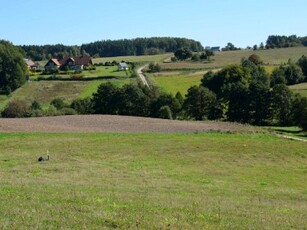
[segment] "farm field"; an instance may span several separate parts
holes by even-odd
[[[38,133],[0,134],[0,229],[34,229],[59,228],[72,229],[77,228],[98,229],[111,228],[128,229],[286,229],[306,229],[307,198],[306,173],[306,143],[278,138],[268,134],[243,134],[204,133],[176,134],[142,133],[138,134],[102,133],[62,133],[46,134]],[[50,160],[42,163],[37,162],[37,157],[47,153],[49,149]]]

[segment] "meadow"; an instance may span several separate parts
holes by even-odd
[[[19,134],[0,134],[0,229],[106,229],[113,228],[128,229],[302,229],[306,228],[307,199],[306,172],[306,143],[282,139],[268,134],[231,134],[215,133],[181,134]],[[39,156],[46,154],[49,149],[50,160],[42,163],[36,162]]]
[[[8,102],[15,99],[24,100],[30,103],[35,100],[45,107],[55,98],[59,98],[63,99],[67,103],[71,103],[74,99],[79,98],[91,97],[93,93],[97,91],[98,86],[103,83],[110,82],[118,86],[121,86],[128,83],[132,80],[128,78],[118,79],[114,78],[114,79],[99,80],[87,81],[31,81],[25,84],[25,85],[18,89],[8,96],[1,95],[0,100],[0,109],[2,109],[6,106]]]
[[[294,63],[303,55],[307,56],[307,47],[295,47],[291,48],[287,48],[263,50],[244,50],[221,52],[216,52],[214,56],[212,56],[210,62],[194,62],[190,61],[170,62],[164,62],[160,64],[163,74],[146,74],[151,81],[165,90],[175,95],[177,91],[181,92],[183,96],[191,86],[200,84],[200,80],[206,71],[216,71],[228,65],[235,64],[240,64],[242,58],[247,58],[253,54],[257,54],[265,64],[264,67],[270,74],[279,64],[287,63],[290,58]],[[296,92],[302,93],[302,95],[306,96],[306,85],[300,84],[295,86],[289,87]],[[194,73],[198,73],[199,82],[196,78],[197,74]],[[177,85],[179,89],[176,89]],[[193,76],[195,77],[188,77]]]

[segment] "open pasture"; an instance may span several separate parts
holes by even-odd
[[[102,229],[106,228],[135,229],[144,229],[306,229],[307,198],[306,173],[306,143],[282,139],[266,134],[225,134],[219,133],[191,134],[94,134],[0,134],[0,228],[5,229],[60,229]],[[38,157],[45,154],[49,150],[50,160],[42,163],[37,162]]]

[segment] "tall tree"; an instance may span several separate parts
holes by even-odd
[[[0,90],[5,91],[3,92],[9,93],[15,90],[21,86],[26,82],[27,68],[23,59],[22,53],[20,52],[19,48],[16,47],[9,42],[1,40],[0,41]]]
[[[200,86],[194,86],[190,88],[189,87],[183,106],[183,108],[188,117],[198,120],[214,119],[218,118],[218,113],[216,112],[216,108],[218,108],[218,102],[214,93],[207,88]],[[212,116],[217,116],[215,117]]]

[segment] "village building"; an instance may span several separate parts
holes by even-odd
[[[118,64],[118,71],[122,71],[130,69],[129,68],[127,64],[128,63],[122,62]]]
[[[36,63],[30,59],[24,59],[24,61],[29,70],[35,71],[35,70],[39,68],[39,64],[37,63]]]
[[[59,60],[55,58],[50,59],[45,66],[45,70],[48,71],[61,68],[62,67],[67,67],[68,70],[77,70],[75,71],[83,70],[85,66],[86,67],[93,65],[92,57],[85,55],[81,56],[67,56],[62,59]]]

